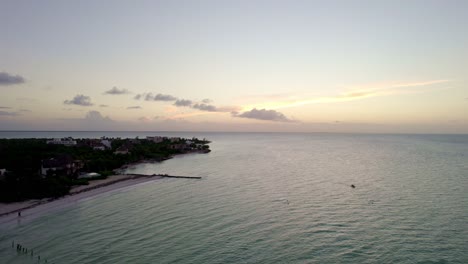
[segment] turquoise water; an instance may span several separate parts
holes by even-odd
[[[211,153],[179,156],[159,164],[143,164],[130,169],[131,172],[202,176],[203,180],[168,179],[158,180],[108,193],[70,205],[27,222],[0,228],[0,263],[37,263],[37,259],[17,254],[11,247],[11,241],[15,240],[41,254],[42,258],[55,263],[468,263],[468,135],[367,135],[333,134],[183,133],[177,135],[205,137],[211,140]],[[130,136],[143,136],[151,133],[126,133]]]

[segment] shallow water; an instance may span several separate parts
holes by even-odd
[[[468,263],[468,135],[369,135],[335,134],[201,133],[181,133],[182,136],[206,137],[211,140],[212,153],[183,155],[159,164],[143,164],[130,169],[131,172],[202,176],[203,180],[173,179],[159,180],[109,193],[79,202],[25,223],[19,223],[13,227],[0,227],[0,258],[2,263],[37,263],[37,259],[24,255],[17,255],[10,243],[14,240],[35,251],[51,263],[312,263]],[[131,136],[143,134],[126,132]]]

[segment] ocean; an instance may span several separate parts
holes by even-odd
[[[41,264],[47,259],[49,263],[277,263],[468,263],[468,135],[408,135],[263,133],[85,132],[0,132],[0,137],[138,137],[161,135],[206,138],[211,141],[211,153],[181,155],[161,163],[137,165],[128,169],[129,172],[150,174],[163,173],[174,175],[201,176],[202,180],[180,179],[161,179],[102,194],[44,214],[36,218],[0,228],[0,263],[38,263],[37,257],[17,253],[11,246],[13,240],[41,255]]]

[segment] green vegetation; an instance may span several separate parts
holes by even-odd
[[[86,172],[96,172],[102,175],[91,179],[103,179],[114,174],[113,171],[127,164],[138,162],[144,160],[161,161],[178,154],[194,152],[209,152],[208,141],[194,138],[189,140],[185,139],[178,140],[166,138],[162,138],[157,143],[152,140],[142,139],[107,139],[111,144],[111,148],[104,148],[99,139],[85,139],[75,140],[77,145],[69,146],[57,144],[47,144],[47,139],[0,139],[0,169],[7,170],[0,178],[0,202],[10,202],[51,197],[58,197],[67,194],[73,185],[86,185],[90,179],[79,178],[80,174]],[[102,150],[95,148],[99,146]]]

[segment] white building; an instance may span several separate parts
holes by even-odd
[[[109,140],[106,139],[104,140],[105,139],[101,140],[101,144],[106,147],[106,148],[111,149],[112,147],[111,143],[113,143]]]
[[[45,143],[50,144],[62,145],[69,146],[73,146],[77,144],[77,142],[71,138],[67,138],[61,139],[55,138],[57,139],[47,140],[47,142]]]
[[[99,145],[101,146],[95,146],[94,145],[93,150],[99,150],[103,151],[107,148],[103,145]]]
[[[122,155],[128,154],[130,153],[128,148],[121,146],[123,147],[119,147],[115,152],[114,150],[114,154],[124,154]]]

